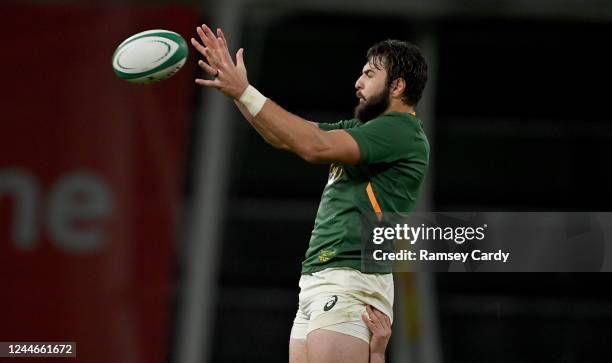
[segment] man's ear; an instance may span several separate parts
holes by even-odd
[[[394,80],[393,79],[391,86],[391,95],[396,98],[401,98],[406,88],[406,83],[404,79],[402,78],[398,78]]]

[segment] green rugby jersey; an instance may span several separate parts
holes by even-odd
[[[342,121],[332,124],[319,124],[320,129],[325,130],[345,129],[356,141],[360,149],[361,159],[359,165],[331,165],[327,184],[323,192],[305,259],[302,264],[302,273],[310,273],[333,267],[348,267],[361,270],[361,213],[383,212],[406,213],[413,210],[428,165],[429,145],[420,120],[410,114],[397,112],[389,112],[364,124],[357,119]]]

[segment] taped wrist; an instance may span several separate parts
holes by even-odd
[[[246,107],[250,114],[254,117],[261,111],[267,98],[260,93],[257,89],[250,85],[249,85],[242,94],[239,99],[240,103]]]

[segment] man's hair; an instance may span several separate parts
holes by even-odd
[[[389,87],[392,81],[399,78],[405,79],[406,87],[401,99],[408,105],[415,106],[420,100],[427,81],[427,64],[419,48],[409,42],[389,39],[375,44],[367,51],[367,60],[378,69],[386,69],[387,73],[387,87]]]

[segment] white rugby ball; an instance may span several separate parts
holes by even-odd
[[[112,62],[113,70],[117,76],[129,82],[147,84],[161,81],[169,78],[178,72],[185,63],[188,53],[188,48],[184,39],[178,34],[174,32],[166,30],[157,29],[146,31],[133,35],[121,43],[117,48],[113,55]]]

